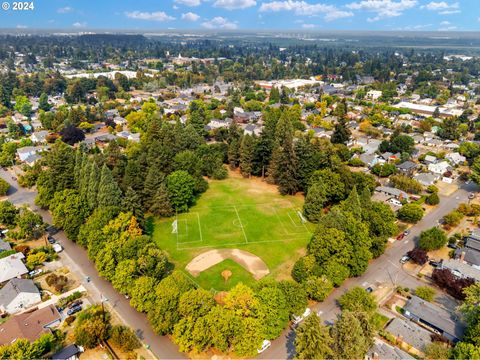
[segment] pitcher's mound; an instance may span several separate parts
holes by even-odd
[[[203,271],[227,259],[230,259],[236,262],[252,274],[255,279],[258,280],[269,274],[269,269],[263,260],[257,256],[249,252],[237,249],[218,249],[216,250],[210,250],[203,253],[191,260],[189,264],[187,264],[186,269],[189,272],[194,276],[198,276]]]

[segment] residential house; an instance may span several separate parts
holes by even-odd
[[[51,359],[54,360],[75,360],[79,359],[79,355],[84,351],[83,347],[73,344],[66,347],[65,347],[54,354],[52,355]]]
[[[358,157],[364,164],[370,168],[371,168],[377,164],[386,162],[377,156],[373,154],[369,154],[363,153],[365,154],[362,154]]]
[[[408,201],[409,199],[409,195],[405,192],[401,190],[392,187],[384,186],[380,186],[375,188],[375,191],[382,194],[389,196],[390,198],[394,198],[398,200],[404,200]]]
[[[252,124],[247,124],[244,128],[244,134],[247,135],[252,135],[260,136],[262,131],[262,128],[256,125]]]
[[[404,313],[405,317],[437,332],[452,342],[456,342],[462,339],[465,329],[465,325],[459,317],[454,313],[448,311],[442,307],[424,300],[416,296],[412,296],[404,307]]]
[[[427,346],[432,342],[431,337],[432,333],[420,326],[414,322],[406,320],[399,318],[394,318],[387,326],[385,329],[386,331],[396,337],[398,343],[405,343],[419,351],[424,352]]]
[[[441,268],[448,269],[455,275],[462,278],[473,278],[476,282],[480,282],[480,269],[477,267],[471,266],[465,262],[461,259],[446,259],[442,260],[441,264]]]
[[[127,120],[124,118],[119,116],[116,116],[113,118],[113,122],[117,125],[123,126],[127,124]]]
[[[61,316],[54,305],[50,305],[44,308],[35,310],[31,312],[27,312],[14,316],[1,325],[0,326],[0,345],[10,344],[14,342],[18,339],[26,339],[32,342],[39,338],[42,334],[49,333],[61,323]]]
[[[224,120],[216,119],[212,119],[207,125],[210,129],[229,128],[233,120],[230,118],[228,118]]]
[[[373,346],[369,349],[365,357],[366,360],[411,360],[416,359],[404,351],[387,343],[380,339],[376,338],[375,337]]]
[[[451,167],[449,163],[445,161],[442,161],[437,163],[431,164],[429,164],[428,169],[431,173],[438,175],[440,175],[440,176],[451,170]]]
[[[382,91],[375,90],[371,90],[369,91],[368,91],[365,97],[368,100],[372,100],[374,101],[379,99],[382,95],[383,94]]]
[[[47,149],[47,147],[43,146],[28,146],[17,149],[17,155],[20,160],[20,161],[24,161],[29,157],[43,151]]]
[[[9,256],[0,259],[0,284],[28,273],[28,270],[22,261],[25,257],[23,253],[16,253]]]
[[[412,176],[417,168],[417,164],[411,161],[406,161],[396,166],[397,169],[403,174],[408,176]]]
[[[381,141],[377,139],[372,139],[364,137],[362,137],[355,140],[354,143],[355,146],[359,146],[363,148],[364,153],[371,154],[375,153],[377,151]]]
[[[433,164],[437,162],[437,158],[435,156],[431,155],[426,155],[424,160],[423,162],[427,165]]]
[[[13,314],[25,310],[41,301],[41,295],[38,289],[32,280],[28,279],[23,279],[13,278],[0,290],[0,312],[4,313]]]
[[[452,152],[454,153],[448,153],[445,157],[445,159],[449,161],[452,165],[461,165],[465,163],[467,158],[461,155],[457,152]]]
[[[41,131],[33,132],[30,137],[31,140],[35,143],[42,143],[46,142],[46,137],[48,136],[49,132],[45,130],[43,130]]]
[[[414,176],[414,179],[418,181],[421,185],[426,186],[434,185],[436,181],[438,181],[440,177],[441,176],[429,173],[419,173]]]

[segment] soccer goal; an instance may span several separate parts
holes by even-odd
[[[300,219],[301,223],[303,224],[307,223],[307,220],[303,215],[301,211],[297,211],[297,214]]]

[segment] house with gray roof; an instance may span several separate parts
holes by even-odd
[[[476,282],[480,282],[480,268],[470,265],[460,258],[461,259],[446,259],[442,260],[441,264],[441,268],[448,269],[455,274],[463,278],[473,278]]]
[[[414,179],[418,181],[421,185],[426,186],[432,185],[436,183],[435,182],[439,180],[440,177],[437,175],[430,173],[419,173],[414,176]]]
[[[4,251],[8,251],[12,249],[9,243],[1,239],[0,240],[0,253]]]
[[[387,186],[379,186],[375,188],[375,191],[385,195],[389,196],[398,200],[409,200],[409,195],[405,192],[396,188]]]
[[[387,343],[375,337],[373,346],[369,349],[365,357],[366,360],[410,360],[416,359],[404,351],[396,347],[394,347]]]
[[[404,308],[404,314],[407,318],[435,331],[451,341],[456,342],[462,339],[465,329],[465,325],[457,314],[449,311],[439,306],[424,300],[416,296],[412,296]]]
[[[41,302],[41,295],[38,289],[32,280],[28,279],[22,279],[14,278],[7,283],[0,291],[0,312],[4,313],[13,314],[25,310],[38,303]]]
[[[417,164],[411,161],[406,161],[402,163],[396,166],[396,167],[399,171],[405,175],[410,176],[412,176],[415,171],[417,168]]]
[[[387,326],[385,330],[396,337],[399,342],[404,342],[408,344],[419,351],[424,352],[426,347],[432,342],[431,337],[432,333],[414,322],[398,318],[394,318]]]

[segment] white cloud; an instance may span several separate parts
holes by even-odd
[[[394,30],[401,31],[416,31],[428,28],[433,26],[433,24],[425,24],[423,25],[413,25],[397,28]]]
[[[156,21],[161,22],[174,20],[175,18],[166,14],[166,13],[162,11],[152,12],[146,12],[134,11],[132,12],[126,12],[125,15],[129,18],[137,20],[139,20]]]
[[[76,22],[72,24],[73,27],[78,28],[84,28],[88,25],[87,24],[86,22]]]
[[[190,21],[194,22],[198,20],[200,17],[200,16],[192,12],[186,12],[188,13],[183,13],[181,16],[182,20]]]
[[[312,15],[323,14],[326,21],[330,21],[353,16],[353,13],[349,11],[343,11],[332,5],[324,4],[321,3],[311,4],[304,1],[286,0],[284,1],[274,1],[266,3],[262,3],[260,10],[262,12],[269,12],[290,11],[297,15],[312,16]]]
[[[316,25],[314,24],[302,24],[302,28],[305,29],[311,29],[316,27]]]
[[[193,7],[198,6],[201,4],[201,0],[174,0],[176,3],[181,4],[187,6]]]
[[[380,20],[384,18],[395,17],[402,15],[404,11],[412,8],[417,5],[417,0],[401,0],[397,1],[393,0],[363,0],[358,2],[354,2],[346,5],[346,7],[352,10],[359,10],[376,13],[375,16],[367,19],[367,21],[371,22]]]
[[[256,4],[256,0],[216,0],[213,5],[215,7],[223,8],[228,10],[243,9],[257,5]]]
[[[449,21],[443,21],[439,24],[442,26],[447,26],[451,24]]]
[[[69,6],[65,6],[67,7],[64,7],[57,9],[57,13],[63,14],[70,13],[71,13],[75,10],[71,7]]]
[[[16,27],[18,29],[27,29],[28,27],[29,26],[23,25],[18,24]]]
[[[437,30],[440,31],[452,31],[457,29],[457,26],[448,26],[446,27],[441,27]]]
[[[452,3],[450,4],[444,1],[437,2],[433,1],[425,5],[420,8],[424,9],[437,12],[438,14],[445,15],[460,13],[460,5],[458,2]]]
[[[228,19],[218,16],[219,17],[215,17],[208,21],[203,22],[202,25],[204,28],[211,29],[229,29],[227,30],[237,29],[237,24],[228,20]]]

